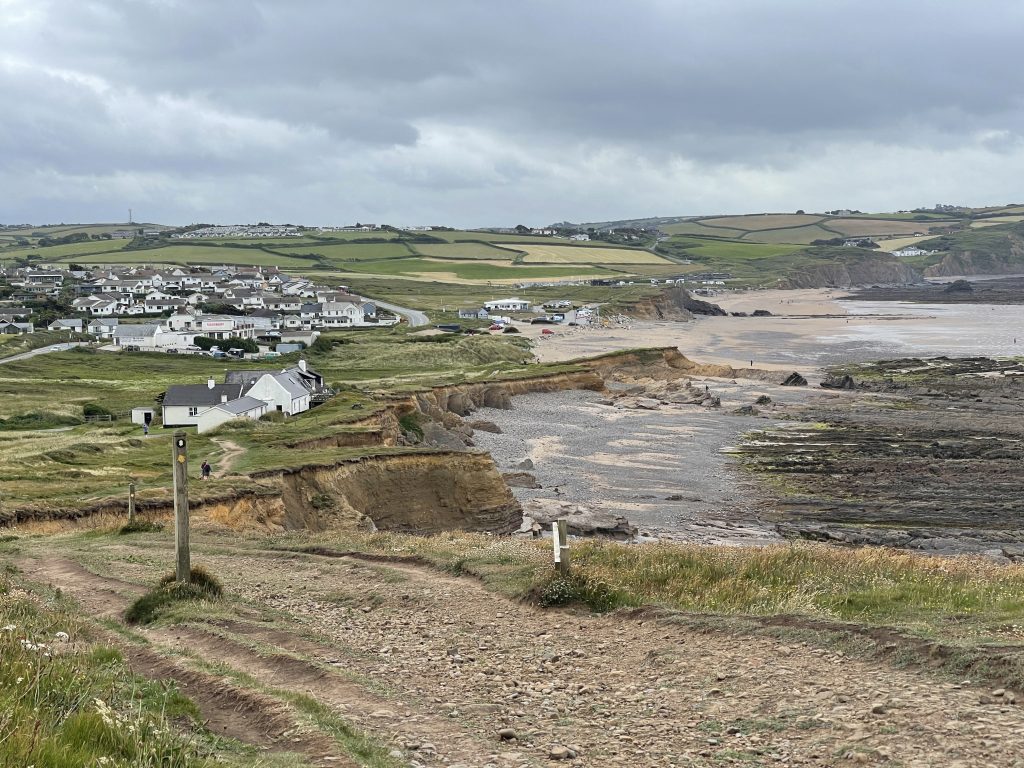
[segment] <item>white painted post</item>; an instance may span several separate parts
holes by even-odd
[[[570,570],[569,540],[567,519],[563,518],[556,522],[558,553],[556,561],[556,566],[560,574],[568,577]]]
[[[560,546],[558,525],[557,521],[552,521],[552,531],[553,551],[554,563],[556,568],[559,566],[561,557],[561,550]]]

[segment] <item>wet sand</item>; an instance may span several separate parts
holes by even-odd
[[[936,305],[896,302],[839,301],[847,292],[822,290],[795,291],[749,291],[723,292],[709,299],[731,312],[767,309],[773,317],[699,317],[691,322],[636,322],[608,328],[556,327],[554,335],[543,337],[539,326],[523,326],[524,335],[536,339],[535,354],[543,362],[560,361],[638,347],[677,346],[683,354],[701,362],[725,363],[736,367],[751,366],[776,370],[798,369],[805,374],[820,367],[838,363],[913,356],[1011,355],[1024,354],[1024,314],[1018,306]]]

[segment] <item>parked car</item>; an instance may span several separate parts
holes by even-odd
[[[489,326],[487,330],[494,331],[499,331],[503,330],[504,326],[499,323],[494,323]]]
[[[178,349],[174,348],[168,348],[164,351],[168,354],[178,354]]]
[[[541,331],[542,335],[554,335],[555,331],[549,328],[545,328]]]

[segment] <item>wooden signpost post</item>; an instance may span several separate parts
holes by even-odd
[[[176,581],[180,583],[188,583],[190,579],[189,512],[188,506],[187,445],[185,432],[175,432],[172,443],[173,483],[175,518]]]

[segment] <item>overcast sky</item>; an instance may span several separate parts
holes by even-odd
[[[844,207],[881,211],[950,202],[978,205],[1024,200],[1024,4],[1018,0],[963,2],[924,0],[429,0],[0,0],[0,223],[124,221],[131,206],[137,220],[164,223],[269,221],[314,224],[362,222],[467,226]]]

